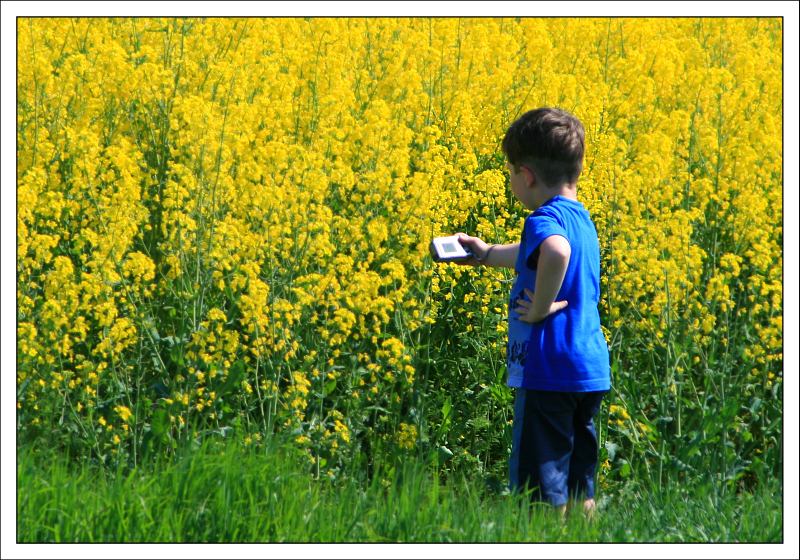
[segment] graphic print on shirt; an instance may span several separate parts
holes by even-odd
[[[512,310],[517,307],[516,300],[523,296],[523,281],[527,275],[518,275],[511,293],[509,302],[508,325],[508,340],[506,354],[508,373],[508,384],[513,387],[520,386],[523,376],[528,348],[528,343],[531,333],[532,325],[521,321],[518,314]]]

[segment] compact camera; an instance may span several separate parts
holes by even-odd
[[[430,245],[430,250],[433,260],[437,262],[447,262],[465,260],[473,257],[473,253],[459,242],[458,236],[454,235],[453,236],[439,237],[434,238]]]

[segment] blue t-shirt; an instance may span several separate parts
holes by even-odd
[[[597,232],[588,212],[581,203],[558,195],[549,200],[526,218],[521,238],[519,254],[515,267],[517,275],[509,300],[509,337],[507,350],[508,386],[549,391],[578,392],[602,391],[610,389],[610,374],[608,346],[601,329],[598,307],[600,292],[600,256]],[[551,235],[561,235],[570,243],[571,253],[564,280],[555,301],[568,300],[568,306],[537,323],[531,324],[520,321],[515,310],[517,298],[525,298],[524,287],[535,292],[536,266],[540,244]]]

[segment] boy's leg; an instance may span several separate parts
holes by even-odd
[[[562,509],[568,502],[568,481],[570,458],[573,447],[573,418],[575,403],[575,397],[569,393],[546,391],[528,390],[526,396],[525,414],[526,418],[526,428],[530,428],[529,447],[531,454],[531,478],[540,488],[536,497]]]
[[[570,495],[584,499],[584,509],[592,510],[594,506],[594,478],[597,466],[598,450],[598,443],[593,419],[599,410],[606,391],[578,395],[578,401],[574,418],[574,447],[570,463],[568,484]]]
[[[528,390],[521,388],[515,388],[515,396],[513,418],[511,454],[509,460],[509,472],[510,490],[523,492],[527,489],[538,489],[538,478],[534,470],[534,444],[532,440],[535,436],[534,428],[532,424],[532,416],[529,410]]]

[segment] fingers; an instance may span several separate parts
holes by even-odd
[[[553,302],[552,312],[556,312],[562,310],[568,306],[568,301],[566,300],[562,300],[564,301]]]
[[[464,259],[449,261],[455,264],[462,266],[469,266],[476,267],[480,265],[480,264],[475,257],[472,257]]]
[[[471,248],[478,246],[482,243],[481,239],[477,237],[470,236],[466,234],[460,232],[455,234],[458,240],[462,245],[465,244]]]
[[[519,317],[519,319],[525,322],[528,322],[527,317],[528,311],[530,311],[526,308],[521,307],[518,307],[512,311],[517,314]]]
[[[525,288],[525,293],[531,299],[518,298],[516,301],[517,307],[512,311],[519,315],[520,320],[531,323],[536,323],[542,321],[548,317],[568,307],[568,301],[564,300],[555,302],[551,305],[549,310],[543,317],[529,317],[533,305],[532,301],[533,297],[533,292]]]
[[[474,246],[474,238],[471,237],[463,233],[455,234],[460,244],[468,246],[471,250]]]
[[[523,305],[527,308],[532,304],[534,293],[525,287],[524,292],[528,297],[528,300],[523,297],[517,299],[517,304]]]

